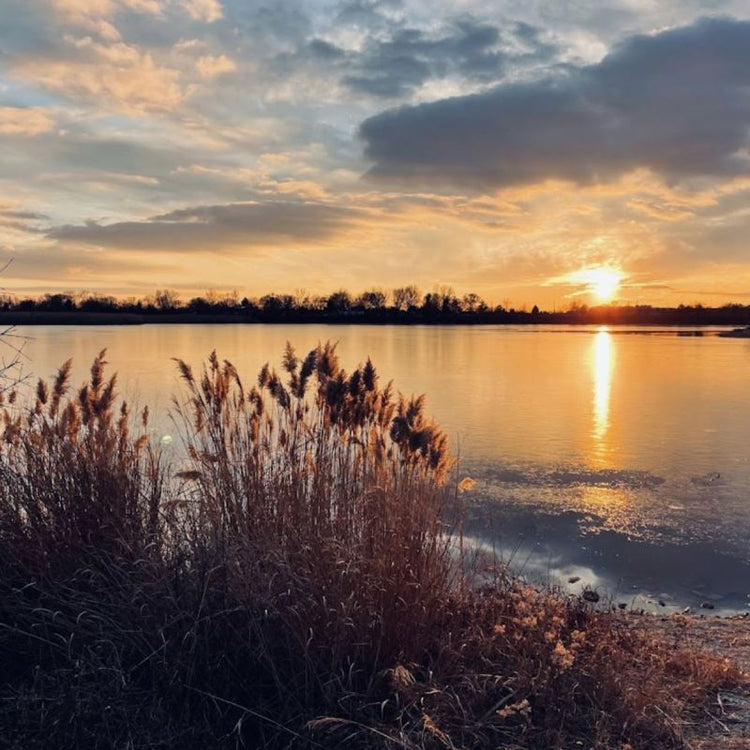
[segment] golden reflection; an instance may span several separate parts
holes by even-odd
[[[610,333],[606,327],[599,330],[595,337],[592,352],[593,382],[594,387],[593,406],[593,416],[594,420],[593,433],[595,446],[600,454],[606,447],[604,443],[610,424],[609,420],[611,385],[614,355],[612,340]]]

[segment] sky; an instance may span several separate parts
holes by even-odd
[[[174,288],[185,298],[211,290],[252,295],[418,285],[424,292],[444,284],[498,303],[556,308],[593,301],[604,268],[613,301],[633,304],[750,303],[750,4],[745,0],[624,0],[592,3],[581,0],[296,0],[0,0],[0,266],[11,259],[0,280],[4,292],[25,296],[72,290],[143,298],[158,288]]]

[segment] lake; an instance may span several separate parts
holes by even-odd
[[[111,369],[118,371],[123,396],[156,412],[157,439],[169,443],[170,423],[165,415],[178,382],[172,356],[197,364],[213,349],[236,365],[247,381],[267,361],[278,364],[287,339],[303,354],[325,339],[338,341],[342,363],[349,369],[370,356],[383,379],[392,379],[399,391],[427,394],[427,409],[447,432],[461,460],[461,475],[476,479],[466,531],[476,544],[493,551],[530,579],[559,583],[573,592],[588,584],[615,601],[641,607],[668,611],[709,602],[717,612],[747,611],[750,601],[750,340],[717,338],[714,331],[687,337],[667,328],[367,326],[282,325],[149,325],[131,327],[35,326],[16,330],[27,338],[25,372],[47,378],[68,357],[74,357],[74,385],[83,380],[94,354],[106,347]]]

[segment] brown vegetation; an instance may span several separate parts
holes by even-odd
[[[0,433],[0,745],[13,748],[323,747],[484,748],[680,748],[684,723],[714,689],[742,679],[730,664],[659,635],[632,629],[625,620],[583,602],[530,587],[481,564],[470,573],[460,538],[459,491],[471,483],[457,483],[444,434],[425,417],[422,398],[404,399],[379,382],[372,363],[344,373],[330,344],[299,359],[288,346],[281,375],[266,366],[252,385],[214,354],[200,373],[178,362],[185,391],[175,402],[174,416],[184,440],[179,466],[171,466],[149,442],[148,413],[134,417],[116,398],[116,378],[104,378],[104,352],[95,360],[88,383],[71,392],[68,362],[49,386],[41,381],[30,409],[6,400]]]

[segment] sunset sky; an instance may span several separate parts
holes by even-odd
[[[143,297],[158,287],[172,287],[185,298],[212,289],[250,295],[305,289],[314,293],[416,284],[424,291],[446,284],[500,303],[564,307],[577,300],[591,303],[596,269],[605,268],[622,278],[613,298],[630,303],[750,303],[750,6],[747,1],[623,0],[619,2],[422,0],[0,0],[0,264],[12,258],[0,281],[4,291],[19,295],[74,290]]]

